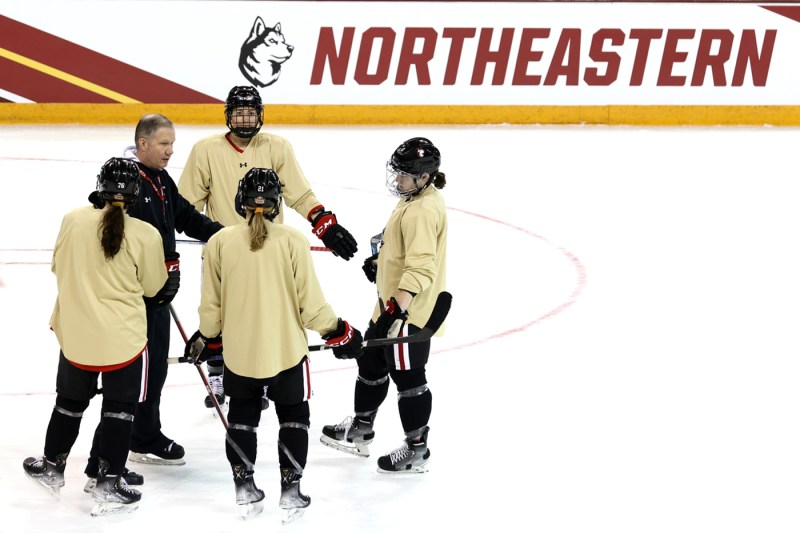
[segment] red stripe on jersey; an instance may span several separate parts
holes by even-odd
[[[138,358],[144,354],[146,354],[147,346],[146,346],[135,356],[129,360],[118,364],[98,366],[96,365],[87,365],[68,360],[72,365],[83,370],[95,372],[108,372],[120,369],[133,363]]]
[[[230,138],[231,133],[229,132],[225,134],[225,138],[228,142],[237,152],[241,154],[244,153],[244,150],[237,146]]]

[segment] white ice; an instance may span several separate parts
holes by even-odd
[[[380,232],[395,202],[384,187],[384,163],[393,149],[409,136],[429,136],[443,153],[449,221],[448,288],[455,295],[445,337],[435,339],[427,374],[434,399],[430,434],[431,460],[428,474],[394,477],[375,473],[376,457],[402,444],[393,387],[378,416],[372,458],[344,455],[319,444],[320,429],[351,414],[355,366],[326,352],[314,354],[309,458],[301,487],[313,500],[303,519],[284,527],[296,532],[411,532],[475,530],[542,532],[798,532],[800,490],[799,372],[800,262],[796,151],[799,131],[792,128],[680,128],[516,126],[451,127],[266,127],[289,138],[319,198],[358,239],[360,251],[350,263],[318,251],[314,257],[327,297],[339,314],[363,329],[376,297],[360,268],[372,235]],[[91,499],[82,492],[85,463],[101,400],[92,401],[69,461],[60,504],[24,476],[21,460],[41,453],[53,403],[58,346],[47,325],[56,292],[49,258],[63,213],[85,203],[101,164],[133,141],[131,127],[0,126],[0,406],[0,532],[272,531],[280,526],[275,409],[263,413],[255,480],[266,493],[265,513],[246,523],[239,518],[224,448],[224,427],[203,405],[204,387],[194,366],[173,365],[162,398],[162,430],[187,448],[186,466],[128,465],[146,477],[140,509],[129,516],[90,518]],[[181,244],[183,281],[175,305],[187,333],[196,330],[200,264],[198,245]],[[223,128],[177,125],[177,149],[168,169],[177,182],[192,143]],[[286,221],[308,232],[311,226],[291,210]],[[183,342],[174,328],[172,353],[180,356]]]

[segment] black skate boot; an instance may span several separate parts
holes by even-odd
[[[310,504],[310,497],[301,493],[300,488],[300,481],[303,472],[287,468],[281,468],[281,496],[279,502],[279,507],[283,510],[282,515],[282,520],[284,524],[291,522],[302,516],[305,510]]]
[[[105,459],[99,458],[99,464],[97,482],[91,494],[96,504],[91,512],[91,516],[103,516],[115,514],[129,513],[136,510],[141,499],[141,493],[137,490],[128,488],[126,481],[122,475],[109,475],[108,470],[110,465]]]
[[[359,415],[357,414],[355,418],[348,416],[341,423],[334,425],[327,425],[323,427],[323,434],[319,440],[324,444],[338,450],[364,457],[369,457],[369,449],[368,445],[372,442],[375,436],[373,429],[373,425],[377,410],[367,415]]]
[[[60,489],[65,485],[64,474],[68,452],[57,454],[54,461],[49,461],[43,456],[36,458],[31,457],[27,458],[23,461],[23,468],[27,476],[32,480],[42,485],[55,499],[60,500]]]
[[[223,378],[222,374],[208,375],[209,385],[218,403],[221,408],[225,403],[225,397],[223,383]],[[204,400],[206,408],[213,408],[214,404],[210,395],[207,395]]]
[[[180,445],[173,441],[166,439],[167,444],[161,448],[156,448],[148,450],[132,450],[129,456],[129,460],[138,463],[158,465],[185,465],[185,449]]]
[[[428,471],[427,464],[431,454],[427,444],[427,437],[429,428],[426,426],[420,430],[407,434],[405,441],[401,447],[378,459],[378,472],[383,473],[423,473]]]
[[[240,506],[242,518],[248,520],[259,514],[263,511],[263,501],[265,496],[264,492],[255,485],[254,479],[252,470],[248,470],[244,464],[232,465],[233,477],[235,485],[236,503]]]
[[[144,481],[143,475],[137,473],[126,468],[125,468],[122,476],[127,484],[130,486],[139,486],[143,485]],[[87,473],[88,478],[83,489],[85,493],[91,493],[95,487],[97,482],[97,475],[96,471],[93,476],[92,474]]]

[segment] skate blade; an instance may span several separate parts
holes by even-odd
[[[113,515],[128,514],[133,512],[138,509],[139,502],[135,502],[130,504],[125,504],[113,502],[99,502],[91,509],[91,516],[94,517],[109,516]]]
[[[282,524],[286,525],[302,517],[305,511],[305,508],[294,508],[290,509],[282,509]]]
[[[61,501],[61,486],[52,486],[45,483],[42,480],[28,476],[27,476],[30,480],[43,489],[52,497],[57,501]]]
[[[251,519],[258,515],[263,511],[264,507],[263,502],[259,501],[261,502],[256,502],[244,504],[239,504],[240,512],[242,519],[246,521]]]
[[[347,453],[361,457],[369,457],[369,448],[368,446],[369,442],[355,444],[345,443],[330,438],[323,434],[320,438],[320,442],[325,445],[334,449]]]
[[[143,464],[156,465],[173,465],[178,466],[187,464],[184,458],[176,459],[165,459],[152,454],[145,454],[134,452],[130,452],[129,457],[130,461]]]

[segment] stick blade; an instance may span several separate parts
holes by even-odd
[[[450,310],[452,301],[452,294],[446,291],[442,291],[438,296],[430,316],[424,328],[432,330],[435,333],[443,324]]]

